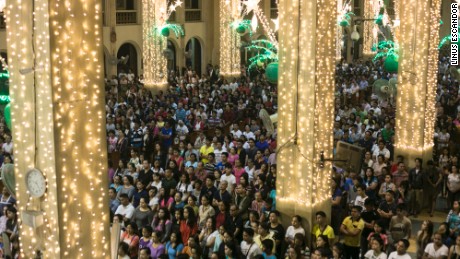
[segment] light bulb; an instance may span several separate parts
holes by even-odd
[[[352,33],[351,34],[351,39],[354,41],[358,41],[360,37],[360,36],[357,30],[357,25],[354,25],[354,29]]]

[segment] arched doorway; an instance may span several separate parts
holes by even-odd
[[[165,56],[167,60],[167,67],[168,71],[175,70],[176,70],[177,63],[176,56],[176,48],[174,44],[171,40],[167,40],[167,48],[165,52]]]
[[[185,50],[187,52],[185,53],[186,59],[186,67],[190,67],[199,75],[201,75],[202,57],[202,47],[198,39],[197,39],[193,37],[187,42]]]
[[[121,73],[123,71],[127,73],[130,69],[135,75],[138,75],[137,56],[137,52],[135,47],[130,43],[124,43],[119,49],[117,53],[117,57],[120,62],[118,62],[117,69],[117,74]]]

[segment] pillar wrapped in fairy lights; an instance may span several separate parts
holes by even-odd
[[[375,32],[378,30],[378,26],[371,20],[367,19],[374,19],[378,14],[380,10],[380,0],[365,0],[364,3],[364,17],[367,21],[364,21],[363,40],[363,55],[372,55],[376,53],[376,51],[373,51],[372,48],[373,45],[378,43],[378,36]]]
[[[106,194],[108,182],[106,175],[107,165],[105,135],[104,89],[102,39],[102,17],[101,2],[94,0],[36,0],[32,1],[14,0],[9,2],[7,9],[8,56],[9,60],[11,105],[15,161],[16,191],[18,206],[21,258],[35,258],[37,249],[43,253],[42,258],[109,258],[109,217],[108,198]],[[38,168],[45,175],[47,183],[47,191],[42,198],[31,198],[24,184],[26,172],[31,168]],[[43,211],[43,225],[38,224],[34,227],[22,220],[26,210]]]
[[[241,9],[239,0],[220,0],[219,5],[220,10],[219,15],[220,37],[219,42],[220,46],[219,57],[220,74],[226,77],[234,77],[239,76],[241,72],[240,67],[241,60],[240,59],[240,36],[235,29],[231,27],[231,23],[239,18]]]
[[[400,48],[397,103],[395,153],[404,156],[412,164],[415,157],[426,158],[423,160],[431,159],[433,146],[435,115],[435,98],[437,85],[438,56],[440,8],[441,0],[429,0],[425,1],[409,0],[402,0],[399,5],[401,17],[399,46]]]
[[[330,186],[331,164],[326,162],[323,169],[318,163],[322,150],[326,158],[332,157],[333,145],[332,131],[333,127],[336,46],[337,0],[279,0],[279,9],[280,24],[279,35],[279,73],[278,88],[279,102],[277,135],[278,149],[277,167],[279,171],[277,181],[277,209],[288,215],[299,214],[311,219],[315,210],[320,209],[330,212],[330,203],[331,191]]]
[[[167,38],[161,35],[161,26],[166,23],[167,18],[166,15],[168,11],[167,1],[162,1],[142,0],[143,20],[142,19],[143,43],[143,66],[144,84],[146,88],[156,91],[167,89],[168,84],[167,79],[167,60],[163,53],[167,46]]]

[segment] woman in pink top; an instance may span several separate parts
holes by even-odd
[[[230,147],[230,152],[228,158],[228,162],[233,166],[235,166],[235,161],[238,160],[239,160],[239,155],[237,153],[235,148],[233,146],[231,149]]]
[[[242,166],[241,162],[238,158],[235,162],[235,166],[233,167],[234,175],[236,179],[236,184],[239,184],[240,180],[240,178],[245,171],[245,170]]]

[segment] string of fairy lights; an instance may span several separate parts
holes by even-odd
[[[15,157],[21,160],[21,164],[15,164],[16,192],[19,213],[34,205],[28,197],[21,196],[19,182],[24,182],[25,170],[20,170],[33,168],[38,166],[47,177],[48,191],[40,202],[44,215],[44,228],[36,229],[22,224],[22,219],[18,216],[18,224],[20,232],[21,257],[28,257],[37,249],[43,249],[44,255],[51,258],[59,255],[60,249],[58,234],[58,222],[57,211],[53,205],[57,204],[55,193],[56,184],[54,162],[54,148],[51,133],[53,132],[52,113],[50,82],[49,47],[48,1],[36,0],[33,6],[26,2],[19,0],[9,4],[6,10],[7,38],[10,61],[8,68],[10,72],[10,93],[12,101],[11,115],[12,123],[17,126],[13,132],[16,148],[14,149]],[[44,69],[28,74],[21,74],[19,69],[40,66]],[[43,155],[36,159],[36,147],[43,149]],[[23,91],[31,88],[31,84],[35,89],[36,96],[30,97],[30,91]],[[37,113],[36,120],[31,121],[31,115]],[[35,134],[39,135],[38,142],[34,142]],[[25,147],[19,152],[19,146]],[[42,241],[37,237],[43,237]]]
[[[395,145],[397,152],[415,152],[422,155],[432,149],[433,145],[434,130],[435,118],[435,99],[438,52],[437,48],[439,39],[440,0],[426,1],[404,0],[399,3],[400,17],[402,18],[400,24],[400,33],[405,36],[399,39],[401,51],[399,70],[399,78],[397,102],[396,133]]]
[[[231,25],[236,21],[240,19],[241,5],[239,0],[220,0],[219,5],[219,12],[220,46],[219,50],[220,50],[219,66],[221,75],[229,77],[239,76],[241,72],[240,67],[240,36]]]
[[[167,78],[168,74],[167,67],[167,60],[164,55],[167,45],[167,36],[163,35],[168,25],[167,21],[172,13],[175,12],[176,8],[182,5],[182,1],[178,0],[174,1],[160,1],[142,0],[142,10],[143,14],[142,29],[143,51],[143,67],[144,83],[147,88],[154,89],[158,89],[167,86]],[[183,36],[183,30],[178,32]],[[175,30],[173,31],[177,34]]]
[[[293,1],[280,0],[279,5],[280,24],[279,37],[279,65],[282,72],[279,76],[279,99],[278,144],[283,148],[278,149],[279,172],[281,181],[277,185],[277,200],[282,204],[296,204],[297,206],[309,208],[327,201],[330,197],[330,177],[325,172],[331,172],[330,164],[322,168],[314,162],[322,150],[326,156],[332,156],[332,137],[330,133],[332,131],[334,95],[334,77],[336,53],[335,42],[336,44],[337,8],[334,1],[321,0],[317,1],[307,1],[303,0]]]

